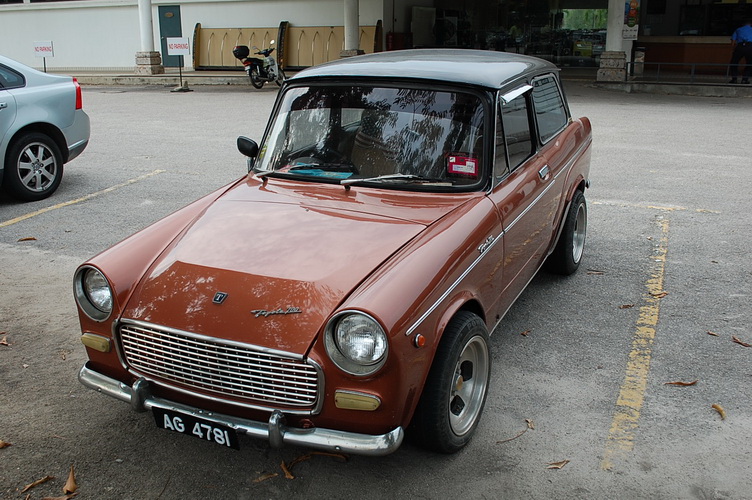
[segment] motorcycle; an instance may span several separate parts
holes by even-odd
[[[275,49],[272,47],[261,50],[254,46],[254,54],[262,56],[264,58],[249,57],[250,51],[248,47],[244,45],[239,45],[234,47],[232,51],[234,56],[241,61],[253,87],[261,90],[265,82],[275,82],[279,87],[285,79],[285,74],[275,59],[271,54]],[[271,40],[270,45],[273,45],[275,41]]]

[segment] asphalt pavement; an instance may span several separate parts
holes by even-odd
[[[276,86],[257,91],[242,85],[197,85],[193,92],[172,93],[166,84],[114,86],[84,84],[84,107],[92,120],[92,140],[86,151],[68,166],[59,192],[43,202],[19,204],[0,194],[0,441],[12,444],[0,450],[0,498],[16,499],[60,496],[72,466],[79,486],[77,499],[290,498],[562,498],[752,499],[752,331],[748,312],[752,288],[750,254],[752,176],[746,130],[752,110],[752,99],[622,93],[572,79],[565,82],[572,114],[591,118],[594,136],[588,234],[583,267],[568,279],[539,274],[492,335],[492,381],[487,406],[475,438],[463,451],[450,456],[427,453],[408,442],[393,455],[378,458],[311,455],[309,449],[270,449],[267,443],[242,438],[240,452],[157,429],[150,413],[133,413],[127,405],[80,386],[75,377],[85,358],[72,295],[71,277],[77,265],[101,250],[245,172],[245,162],[234,146],[238,134],[260,140],[276,94]],[[289,480],[280,465],[298,460]],[[24,487],[49,476],[54,477],[23,492]]]

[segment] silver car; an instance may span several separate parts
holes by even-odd
[[[82,91],[76,79],[69,76],[53,75],[41,72],[0,55],[0,184],[7,193],[17,199],[25,201],[41,200],[49,196],[59,187],[63,174],[63,165],[78,156],[87,146],[90,134],[89,116],[82,110]]]

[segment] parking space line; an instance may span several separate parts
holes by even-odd
[[[658,221],[661,231],[661,236],[654,254],[651,256],[653,263],[650,277],[645,281],[646,294],[632,337],[632,342],[624,377],[616,403],[616,408],[607,439],[605,452],[601,464],[602,470],[611,470],[616,459],[624,456],[633,449],[635,436],[639,426],[640,414],[644,400],[652,354],[652,348],[656,333],[664,284],[665,268],[668,244],[669,220],[661,217]]]
[[[44,213],[80,203],[127,186],[161,173],[166,171],[159,169],[124,182],[104,189],[100,191],[86,195],[76,199],[64,202],[29,213],[4,222],[0,223],[0,229],[31,218]]]

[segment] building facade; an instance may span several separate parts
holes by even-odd
[[[752,17],[752,3],[741,0],[358,0],[358,19],[359,26],[379,27],[375,48],[365,50],[390,50],[412,47],[446,47],[475,48],[525,53],[549,59],[561,66],[596,66],[605,50],[623,50],[629,60],[635,47],[645,50],[646,61],[668,62],[727,63],[730,55],[729,35],[747,18]],[[42,67],[42,60],[33,53],[37,41],[52,41],[55,55],[43,61],[47,68],[66,70],[98,70],[131,71],[135,65],[134,55],[142,49],[138,0],[0,0],[0,53],[35,67]],[[168,65],[175,65],[164,52],[162,41],[167,36],[181,36],[193,39],[198,25],[205,29],[236,29],[275,28],[284,20],[293,28],[322,27],[322,33],[311,35],[311,45],[343,44],[331,27],[344,27],[346,18],[342,0],[150,0],[153,45]],[[193,56],[183,62],[186,67],[194,66],[197,60]],[[631,40],[622,27],[632,29]]]

